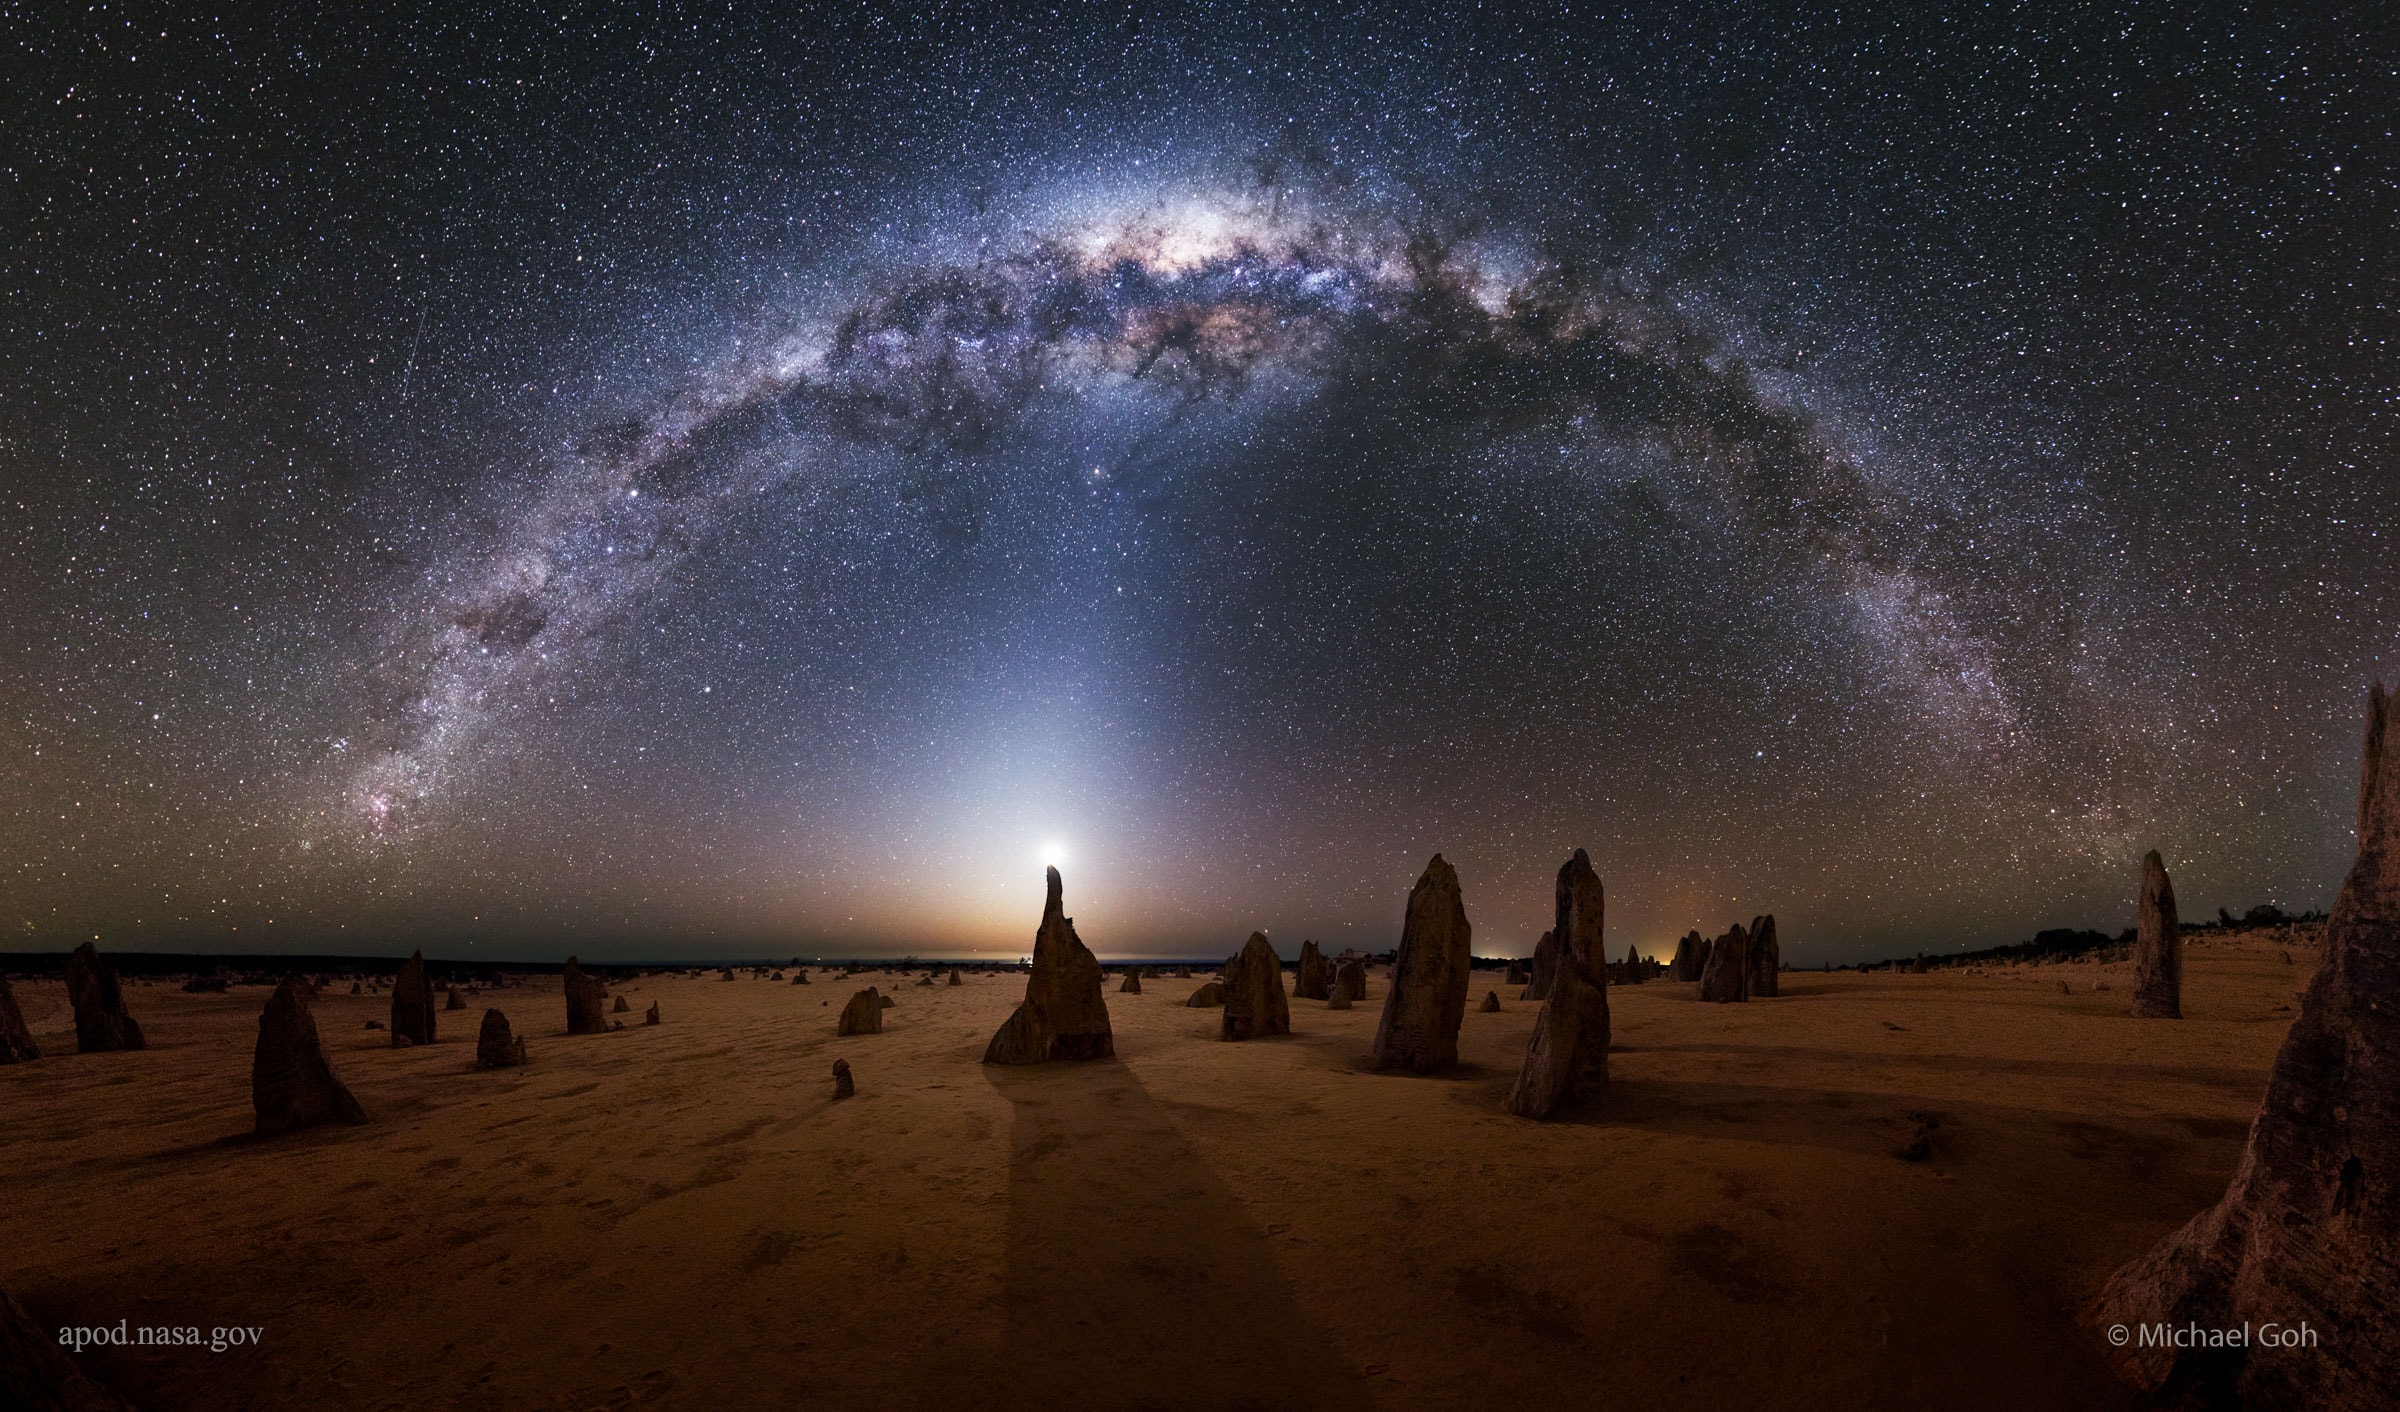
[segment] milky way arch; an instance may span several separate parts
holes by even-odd
[[[1170,437],[1189,409],[1240,405],[1265,375],[1424,425],[1505,430],[1543,423],[1644,453],[1764,547],[1758,571],[1796,580],[1842,607],[1876,669],[1919,698],[1931,727],[1985,752],[2011,743],[2018,717],[1991,640],[1955,608],[1945,549],[1963,530],[1946,499],[1845,449],[1842,438],[1799,404],[1764,394],[1757,371],[1680,311],[1598,265],[1565,258],[1493,261],[1485,245],[1235,205],[1120,222],[1101,236],[1026,237],[1006,251],[889,273],[761,358],[719,368],[671,404],[594,430],[557,465],[496,550],[441,577],[439,595],[402,616],[376,669],[386,704],[345,767],[343,812],[367,839],[402,836],[480,752],[507,749],[505,709],[592,652],[663,591],[684,560],[771,489],[872,450],[941,464],[986,454],[1056,407],[1143,389],[1154,424],[1129,453]]]

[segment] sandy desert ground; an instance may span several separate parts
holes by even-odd
[[[83,1365],[145,1408],[1073,1407],[1078,1408],[2129,1408],[2073,1318],[2102,1276],[2221,1193],[2315,949],[2261,933],[2190,946],[2183,1022],[2128,1019],[2126,968],[2083,964],[1926,975],[1790,973],[1784,998],[1708,1007],[1683,983],[1616,988],[1612,1093],[1567,1121],[1526,1123],[1500,1111],[1537,1007],[1466,1015],[1459,1072],[1431,1080],[1363,1071],[1385,984],[1351,1012],[1295,1001],[1291,1037],[1220,1043],[1216,1011],[1182,1008],[1195,979],[1109,996],[1119,1060],[1003,1071],[976,1061],[1023,989],[1021,976],[972,976],[961,988],[900,985],[883,1035],[837,1040],[833,1021],[851,986],[671,976],[612,987],[666,1023],[570,1039],[555,976],[497,995],[533,1051],[526,1070],[472,1069],[479,999],[424,1050],[384,1048],[385,997],[325,996],[316,1009],[329,1054],[374,1121],[252,1140],[247,1068],[263,987],[210,996],[127,982],[151,1050],[77,1057],[61,984],[20,981],[17,992],[48,1059],[0,1070],[0,1279],[45,1325],[261,1326],[257,1350],[97,1349]],[[1939,1118],[1927,1161],[1901,1160],[1916,1113]],[[829,1101],[834,1059],[854,1065],[859,1097]]]

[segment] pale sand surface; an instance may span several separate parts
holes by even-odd
[[[626,982],[629,1029],[570,1039],[555,977],[445,1013],[433,1048],[385,1049],[386,996],[326,995],[315,1007],[331,1058],[375,1121],[252,1141],[247,1069],[263,987],[209,997],[129,982],[151,1051],[76,1057],[61,985],[17,984],[44,1061],[0,1069],[0,1279],[44,1324],[263,1325],[259,1351],[97,1350],[84,1365],[146,1408],[753,1408],[2129,1407],[2072,1320],[2101,1277],[2221,1192],[2316,949],[2258,936],[2190,948],[2184,1022],[2130,1020],[2128,968],[2075,965],[1927,975],[1790,973],[1783,999],[1710,1007],[1670,982],[1614,989],[1613,1093],[1568,1121],[1529,1124],[1500,1111],[1537,1007],[1466,1015],[1456,1076],[1412,1079],[1361,1071],[1387,982],[1349,1013],[1294,1001],[1292,1037],[1222,1044],[1215,1012],[1181,1008],[1196,979],[1109,997],[1119,1060],[999,1071],[976,1061],[1023,988],[1021,976],[973,976],[960,988],[899,985],[882,1036],[834,1038],[846,984],[671,978]],[[474,1028],[488,999],[530,1037],[531,1068],[473,1072]],[[1916,1110],[1940,1117],[1930,1161],[1899,1161]],[[829,1102],[832,1060],[852,1062],[860,1096]]]

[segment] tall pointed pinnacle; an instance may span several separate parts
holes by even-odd
[[[1754,918],[1748,938],[1749,950],[1748,994],[1753,997],[1775,997],[1779,995],[1781,964],[1775,917],[1770,913]]]
[[[1749,998],[1751,971],[1749,934],[1737,923],[1710,945],[1702,972],[1700,998],[1705,1001],[1724,1003],[1746,1002]]]
[[[1054,1059],[1093,1059],[1113,1056],[1113,1035],[1101,988],[1101,970],[1096,958],[1076,935],[1071,919],[1064,915],[1062,879],[1056,867],[1046,870],[1046,901],[1033,952],[1033,962],[1023,1002],[992,1038],[982,1062],[1007,1065],[1035,1064]]]
[[[1371,1044],[1369,1063],[1375,1070],[1403,1069],[1420,1074],[1450,1069],[1457,1063],[1457,1036],[1463,1020],[1472,967],[1471,931],[1455,869],[1436,853],[1410,892],[1384,1007]]]
[[[1558,873],[1554,896],[1554,934],[1560,941],[1552,985],[1526,1047],[1517,1080],[1506,1100],[1506,1110],[1521,1117],[1544,1118],[1575,1097],[1597,1098],[1605,1090],[1611,1027],[1603,940],[1604,889],[1585,851],[1578,848]]]
[[[2137,907],[2136,972],[2131,1014],[2145,1018],[2182,1018],[2181,1001],[2182,946],[2174,892],[2160,854],[2155,849],[2144,855]]]
[[[74,1012],[79,1053],[145,1049],[147,1041],[139,1024],[127,1012],[117,977],[108,962],[100,956],[92,942],[86,941],[76,947],[69,960],[66,977],[67,992]]]
[[[598,980],[584,973],[576,956],[570,956],[563,967],[562,980],[567,1012],[567,1029],[569,1034],[590,1034],[607,1032],[608,1024],[602,1005],[602,987]]]
[[[389,1023],[390,1040],[394,1047],[432,1044],[436,1033],[436,1009],[422,953],[420,948],[399,968],[393,984]]]
[[[263,1137],[331,1121],[362,1123],[368,1120],[362,1107],[331,1069],[323,1053],[319,1033],[309,1009],[316,987],[297,975],[284,980],[270,998],[259,1019],[252,1074],[255,1132]]]
[[[1329,1000],[1332,968],[1313,940],[1303,940],[1298,961],[1292,999]]]
[[[1280,958],[1263,933],[1253,932],[1242,950],[1227,961],[1222,972],[1225,1007],[1221,1017],[1221,1039],[1236,1040],[1291,1033],[1288,1001],[1284,992]]]

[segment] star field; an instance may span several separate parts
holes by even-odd
[[[1458,865],[1480,951],[1529,954],[1560,857],[1586,847],[1608,886],[1612,947],[1774,911],[1795,965],[2016,940],[2046,926],[2124,926],[2142,852],[2159,847],[2190,910],[2326,904],[2349,852],[2359,698],[2400,671],[2392,57],[2365,8],[2308,16],[2173,6],[1891,19],[1802,6],[1332,14],[1294,6],[952,7],[915,16],[605,7],[473,22],[87,9],[18,17],[0,179],[0,917],[20,948],[477,948],[481,955],[1020,952],[1039,905],[1040,850],[1060,849],[1077,927],[1104,953],[1225,953],[1250,929],[1382,949],[1427,855]]]

